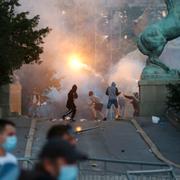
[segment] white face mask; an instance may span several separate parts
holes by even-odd
[[[9,152],[10,151],[14,150],[16,148],[17,142],[17,138],[14,134],[14,136],[8,136],[5,141],[2,145],[2,146],[4,149],[5,150]]]
[[[59,180],[76,180],[78,175],[78,167],[75,165],[66,165],[68,166],[63,166],[60,171],[60,173],[58,179]]]

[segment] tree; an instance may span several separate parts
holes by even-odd
[[[180,112],[180,84],[170,84],[167,86],[169,93],[167,97],[167,102],[168,108],[171,108],[177,112]]]
[[[40,29],[38,29],[39,19],[40,19],[38,15],[32,18],[28,18],[29,12],[23,12],[17,13],[16,10],[20,5],[18,0],[0,0],[0,85],[2,85],[10,82],[12,77],[13,71],[20,68],[24,64],[37,63],[41,63],[40,59],[40,55],[43,51],[43,47],[41,47],[44,37],[48,34],[50,30],[48,27]]]

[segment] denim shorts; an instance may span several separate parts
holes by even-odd
[[[116,109],[117,107],[118,109],[118,103],[116,99],[111,99],[113,100],[109,100],[107,105],[107,109],[110,109],[112,105],[114,105]]]

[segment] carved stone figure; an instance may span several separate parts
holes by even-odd
[[[148,72],[144,72],[145,74],[149,73],[153,74],[155,70],[155,74],[161,74],[165,73],[170,77],[179,77],[179,72],[174,70],[170,70],[166,65],[159,61],[159,58],[163,51],[166,44],[170,41],[179,37],[180,35],[180,0],[164,0],[165,4],[166,4],[168,13],[166,17],[156,23],[153,24],[146,27],[144,31],[139,36],[137,44],[139,49],[143,54],[148,56],[147,62],[148,63],[146,64],[151,66],[147,69],[144,70]]]

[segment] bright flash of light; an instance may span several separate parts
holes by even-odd
[[[104,79],[101,74],[97,73],[93,68],[86,64],[82,62],[80,57],[76,56],[71,56],[69,59],[69,63],[72,69],[77,70],[75,71],[83,69],[87,71],[92,73],[94,76],[100,78],[104,83]]]
[[[70,59],[70,64],[73,69],[81,69],[83,66],[83,64],[79,58],[75,56],[72,56]]]
[[[81,132],[82,131],[82,127],[78,126],[78,128],[77,126],[75,131],[77,132]]]

